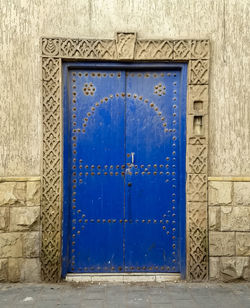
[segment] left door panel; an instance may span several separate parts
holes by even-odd
[[[65,161],[68,165],[68,187],[63,188],[68,190],[70,208],[69,215],[70,227],[68,272],[116,272],[123,271],[123,235],[124,199],[125,137],[125,76],[124,72],[108,70],[103,71],[78,69],[69,70],[68,77],[68,106],[67,117],[68,129],[67,133],[70,151],[66,153]]]

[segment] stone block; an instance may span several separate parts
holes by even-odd
[[[26,282],[40,282],[41,278],[40,277],[41,267],[40,260],[37,258],[33,258],[29,259],[24,259],[24,260],[21,267],[21,281]]]
[[[235,240],[235,233],[233,232],[218,232],[210,231],[209,234],[209,248],[210,256],[231,256],[235,255],[235,245],[236,247]]]
[[[3,207],[1,208],[0,209],[0,232],[7,231],[9,226],[9,208],[7,207]]]
[[[8,280],[11,282],[19,282],[21,279],[21,269],[23,261],[23,259],[21,258],[10,258],[8,264]]]
[[[208,204],[211,205],[224,205],[231,204],[232,202],[232,192],[233,184],[230,182],[213,181],[208,183]]]
[[[29,232],[23,234],[23,256],[26,257],[39,257],[40,249],[40,233],[38,232]]]
[[[240,279],[250,280],[250,258],[248,257],[223,257],[221,258],[220,259],[220,280],[225,281],[223,282],[228,282]]]
[[[250,182],[235,182],[234,185],[234,204],[239,205],[246,205],[250,206]]]
[[[236,232],[236,255],[239,256],[250,256],[250,232]]]
[[[230,207],[232,206],[222,206],[221,209],[221,231],[250,231],[250,207],[242,206]]]
[[[214,207],[209,207],[209,230],[212,231],[220,231],[220,207],[218,207],[212,206]]]
[[[0,282],[6,282],[8,279],[8,259],[0,259]]]
[[[26,192],[26,183],[24,182],[0,182],[0,206],[17,205],[23,205],[25,204]]]
[[[19,207],[15,208],[15,207],[10,209],[10,231],[18,231],[33,230],[37,230],[39,229],[40,219],[40,208],[41,207],[38,206],[34,207]]]
[[[210,257],[209,260],[209,277],[211,280],[215,280],[219,279],[220,260],[220,258],[218,257]]]
[[[40,205],[41,191],[41,186],[39,181],[35,181],[31,182],[27,182],[26,200],[26,202],[27,206],[38,206]]]
[[[23,249],[22,234],[18,233],[0,233],[0,258],[13,257],[22,257]]]

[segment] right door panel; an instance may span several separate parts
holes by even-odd
[[[181,82],[181,71],[177,70],[167,71],[127,71],[126,76],[126,139],[125,143],[126,157],[125,198],[125,222],[124,227],[125,271],[130,272],[180,272],[179,252],[180,248],[179,241],[179,211],[180,201],[179,197],[180,183],[179,179],[180,175],[179,166],[181,159],[185,159],[185,153],[179,153],[179,137],[181,117],[179,113],[179,109]]]

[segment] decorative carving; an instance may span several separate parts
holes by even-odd
[[[48,281],[55,281],[60,279],[60,264],[61,254],[60,250],[61,236],[61,180],[61,108],[60,85],[60,59],[50,58],[44,58],[42,62],[43,80],[43,167],[42,192],[41,212],[42,228],[42,244],[41,251],[42,273],[42,278]]]
[[[207,246],[208,248],[207,231],[207,204],[204,202],[193,202],[188,204],[188,233],[189,237],[188,250],[188,270],[191,280],[202,280],[206,279],[208,270],[208,251]]]
[[[189,59],[190,57],[190,40],[177,40],[179,41],[174,41],[174,59],[181,59],[181,60],[185,59]]]
[[[188,156],[187,173],[192,173],[199,174],[206,173],[207,171],[207,148],[206,146],[194,145],[189,145],[188,148]]]
[[[189,100],[188,105],[188,113],[191,114],[200,114],[204,115],[208,113],[208,86],[206,85],[189,85],[188,94],[189,98],[187,99]]]
[[[207,201],[207,175],[205,174],[188,174],[187,177],[187,200],[190,201],[200,202],[203,201]]]
[[[207,144],[207,138],[206,140],[205,136],[193,136],[188,139],[188,143],[192,145],[202,145]]]
[[[189,84],[208,84],[208,80],[209,70],[208,60],[192,60],[190,65],[189,78]]]
[[[209,41],[207,40],[192,40],[191,43],[191,56],[190,54],[191,59],[208,59],[209,57]]]
[[[42,38],[42,51],[43,55],[50,56],[55,56],[59,55],[59,39],[49,38]]]
[[[43,169],[42,192],[42,247],[41,251],[42,273],[42,279],[49,281],[59,281],[61,273],[61,235],[62,223],[61,219],[62,193],[61,189],[62,183],[62,123],[61,110],[62,106],[61,87],[61,59],[98,60],[138,60],[165,61],[172,60],[189,61],[189,68],[188,77],[189,85],[188,89],[187,118],[188,127],[187,132],[187,142],[190,146],[187,152],[187,167],[188,171],[187,182],[187,200],[189,201],[187,213],[187,278],[193,280],[201,280],[206,279],[208,270],[207,259],[207,171],[206,163],[207,159],[207,136],[208,132],[207,119],[209,63],[209,40],[136,40],[135,33],[118,33],[116,40],[107,40],[43,38],[40,43],[43,57],[42,64],[43,131]],[[204,125],[203,134],[198,136],[193,135],[193,115],[203,115]],[[157,112],[160,117],[160,112],[155,105],[147,100],[141,100]],[[161,120],[165,126],[163,116]],[[137,97],[140,101],[142,98]]]
[[[91,40],[71,39],[61,39],[61,56],[67,58],[93,59],[111,59],[116,60],[116,46],[114,40]]]
[[[136,33],[117,33],[116,41],[117,55],[117,59],[120,60],[133,60],[134,56],[134,52],[136,39]]]
[[[164,60],[168,60],[173,59],[173,41],[163,40],[137,40],[136,42],[135,55],[135,59],[138,60],[160,60],[158,59]]]

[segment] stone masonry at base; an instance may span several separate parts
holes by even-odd
[[[239,279],[250,280],[250,182],[216,181],[210,181],[208,193],[209,205],[209,276],[210,280],[230,281]],[[41,229],[40,220],[40,181],[34,180],[13,181],[0,182],[0,282],[8,281],[13,282],[23,281],[24,282],[35,282],[40,280],[40,233]]]
[[[230,281],[240,279],[250,280],[250,182],[218,181],[211,181],[209,184],[209,255],[210,280],[215,280]]]
[[[0,182],[0,282],[6,281],[15,282],[21,281],[30,282],[40,281],[40,203],[40,181],[27,181],[12,181]]]

